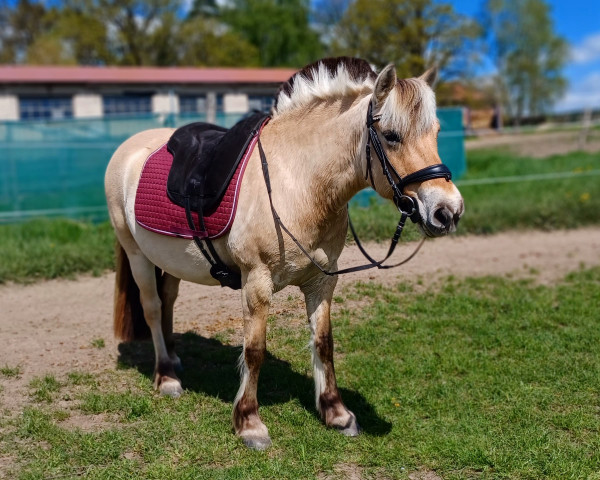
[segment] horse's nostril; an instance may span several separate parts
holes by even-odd
[[[451,213],[445,206],[436,210],[434,214],[434,218],[447,230],[449,229],[452,223],[453,218]]]

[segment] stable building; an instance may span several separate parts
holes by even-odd
[[[145,114],[164,115],[171,114],[200,117],[214,124],[219,114],[243,114],[254,109],[269,110],[279,86],[295,73],[294,69],[141,67],[41,66],[0,66],[0,121],[39,120],[57,120],[73,118],[97,118],[141,115]]]

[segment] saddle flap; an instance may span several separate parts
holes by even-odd
[[[169,173],[167,184],[167,194],[175,204],[185,207],[188,198],[192,210],[208,214],[219,204],[248,146],[268,116],[266,113],[258,112],[243,118],[229,130],[219,126],[202,122],[193,123],[180,128],[174,132],[167,145],[168,150],[173,156],[173,163]]]

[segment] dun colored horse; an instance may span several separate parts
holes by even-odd
[[[395,188],[385,168],[367,154],[371,128],[394,174],[402,177],[441,163],[437,150],[437,136],[440,126],[436,116],[435,96],[430,86],[436,74],[430,70],[418,78],[398,79],[391,64],[377,75],[364,60],[343,58],[321,60],[300,70],[279,90],[270,120],[259,137],[268,164],[273,204],[281,219],[316,263],[326,270],[335,270],[345,242],[348,225],[347,204],[354,194],[371,184],[382,198],[394,198]],[[233,423],[235,431],[250,448],[263,449],[272,443],[258,412],[257,383],[266,348],[266,322],[272,294],[289,285],[298,286],[304,295],[310,325],[316,406],[325,424],[353,437],[360,431],[355,415],[345,406],[338,391],[334,369],[330,307],[338,276],[323,274],[280,227],[273,214],[263,174],[259,152],[256,148],[249,160],[241,185],[237,213],[228,234],[212,242],[219,256],[230,269],[241,273],[244,328],[243,351],[240,360],[241,382],[233,407]],[[209,273],[211,266],[191,240],[166,236],[139,227],[133,215],[136,191],[144,163],[149,154],[167,142],[174,130],[165,128],[145,131],[131,137],[116,150],[106,171],[105,185],[110,217],[119,243],[114,310],[115,333],[125,341],[137,338],[137,322],[145,320],[151,331],[156,356],[154,386],[163,394],[177,397],[184,391],[174,369],[180,364],[172,343],[173,309],[181,279],[207,285],[218,285]],[[463,211],[463,200],[453,182],[437,178],[419,178],[404,186],[402,194],[411,198],[419,213],[419,225],[426,236],[441,236],[453,231]],[[367,126],[366,117],[375,119]]]

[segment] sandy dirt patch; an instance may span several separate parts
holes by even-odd
[[[24,286],[13,284],[0,286],[0,335],[3,345],[0,351],[0,366],[21,367],[18,377],[0,376],[0,412],[18,411],[28,397],[28,385],[32,378],[52,373],[58,380],[75,371],[96,372],[116,369],[119,343],[113,338],[111,316],[114,273],[96,277],[81,277],[75,280],[52,280]],[[417,257],[400,269],[363,272],[343,276],[338,283],[338,291],[360,280],[378,282],[389,285],[402,281],[414,281],[419,278],[426,284],[449,275],[464,276],[502,275],[534,277],[539,283],[551,283],[583,265],[588,266],[600,265],[600,228],[588,228],[568,231],[505,233],[487,237],[456,237],[428,240]],[[207,338],[223,330],[242,332],[240,293],[217,287],[207,287],[183,282],[175,309],[175,331],[180,332],[192,331]],[[297,289],[289,287],[275,295],[271,312],[291,314],[304,322],[304,306]],[[348,247],[341,258],[340,267],[359,264],[363,260],[356,247]],[[383,256],[387,245],[372,244],[367,246],[376,259]],[[401,246],[395,257],[399,258],[411,252],[415,244]]]

